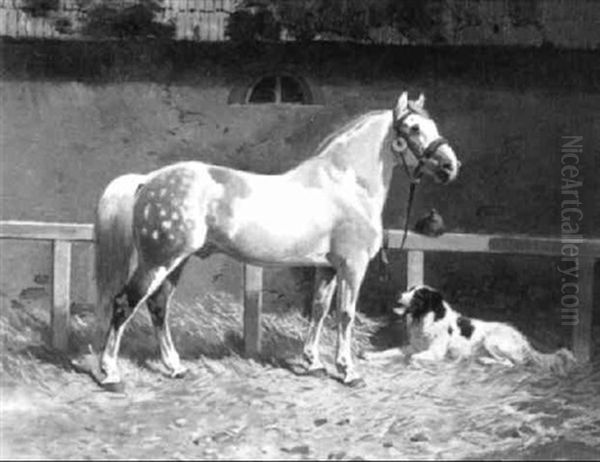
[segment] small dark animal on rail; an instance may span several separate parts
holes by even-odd
[[[441,235],[445,232],[445,228],[444,221],[441,215],[433,208],[429,213],[417,221],[415,225],[415,231],[421,234],[434,237],[437,237]]]

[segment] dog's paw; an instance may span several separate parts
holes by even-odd
[[[422,354],[424,353],[418,353],[410,356],[408,360],[408,365],[415,368],[420,369],[429,369],[441,361],[440,360],[428,353]]]
[[[405,358],[405,353],[399,348],[393,348],[388,350],[378,351],[365,351],[359,352],[358,357],[363,360],[368,361],[386,361],[401,360]]]
[[[359,358],[368,361],[377,360],[375,359],[381,358],[381,352],[373,351],[363,351],[359,353]]]
[[[422,360],[416,359],[412,357],[408,359],[407,363],[409,367],[416,369],[423,369],[425,365]]]

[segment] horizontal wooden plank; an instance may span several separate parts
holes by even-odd
[[[61,223],[43,222],[23,221],[0,221],[0,238],[24,239],[45,240],[80,241],[93,241],[93,224],[87,224]]]
[[[415,233],[409,232],[405,245],[406,250],[462,252],[541,255],[550,256],[561,256],[563,249],[572,251],[566,248],[568,244],[573,244],[580,256],[600,258],[600,238],[594,238],[578,240],[565,238],[563,239],[559,236],[554,237],[521,235],[495,235],[448,233],[438,237],[430,237]],[[389,237],[389,248],[394,249],[399,249],[402,241],[403,230],[386,230]]]
[[[415,233],[409,232],[405,245],[405,250],[436,251],[511,254],[521,254],[549,256],[561,256],[563,251],[571,251],[576,248],[579,256],[585,257],[600,258],[600,238],[576,239],[561,238],[560,236],[496,235],[452,233],[445,234],[439,237],[430,237]],[[52,223],[27,221],[0,221],[0,238],[52,240],[77,241],[93,241],[93,224]],[[402,241],[403,231],[392,229],[384,231],[389,235],[389,248],[394,249],[399,249]],[[566,256],[575,256],[568,253]]]

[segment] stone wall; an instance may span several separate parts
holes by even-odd
[[[444,187],[427,182],[418,189],[413,219],[436,207],[452,231],[558,234],[560,222],[560,136],[582,134],[585,148],[582,157],[584,229],[588,235],[600,236],[599,187],[596,175],[600,162],[599,84],[591,69],[598,64],[598,56],[577,52],[505,50],[372,47],[318,44],[306,51],[290,45],[249,50],[184,44],[169,48],[134,45],[129,51],[96,44],[5,43],[2,90],[2,219],[78,222],[92,222],[95,204],[104,186],[115,176],[128,172],[146,172],[179,160],[194,159],[265,173],[282,172],[309,156],[321,139],[353,116],[372,109],[391,108],[401,91],[408,89],[413,97],[424,91],[430,112],[463,161],[463,170],[457,183]],[[323,93],[323,105],[228,105],[230,91],[262,72],[284,69],[305,77]],[[16,300],[27,288],[48,290],[49,245],[2,241],[0,250],[2,270],[1,291]],[[241,271],[237,262],[214,256],[205,265],[195,260],[186,270],[181,287],[182,298],[224,290],[239,298]],[[307,270],[267,272],[265,295],[268,308],[297,308],[310,281]],[[461,275],[460,281],[481,275],[482,264],[494,278],[493,266],[478,260],[462,266],[458,255],[428,257],[431,280],[449,284],[446,274]],[[75,253],[73,291],[75,303],[92,303],[94,298],[89,246],[80,245]],[[396,172],[383,218],[387,227],[403,227],[407,186],[402,170]],[[540,270],[553,263],[510,260],[501,271],[538,279]],[[369,273],[363,308],[377,303],[381,292],[367,289],[377,285],[375,267]],[[395,285],[401,287],[403,274],[400,255],[394,255]]]

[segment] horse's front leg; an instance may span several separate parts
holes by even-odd
[[[326,370],[320,359],[319,346],[319,340],[323,325],[330,308],[337,281],[335,275],[335,269],[317,267],[315,276],[316,282],[316,288],[312,304],[312,312],[307,336],[305,342],[303,353],[304,357],[308,363],[308,370],[313,373]]]
[[[354,364],[352,357],[352,330],[354,323],[356,309],[356,305],[361,284],[368,264],[368,259],[366,255],[363,257],[356,257],[346,260],[343,266],[338,273],[338,294],[337,298],[338,312],[338,340],[336,360],[337,370],[343,374],[343,382],[348,385],[353,386],[359,386],[364,385],[364,381],[356,370]]]

